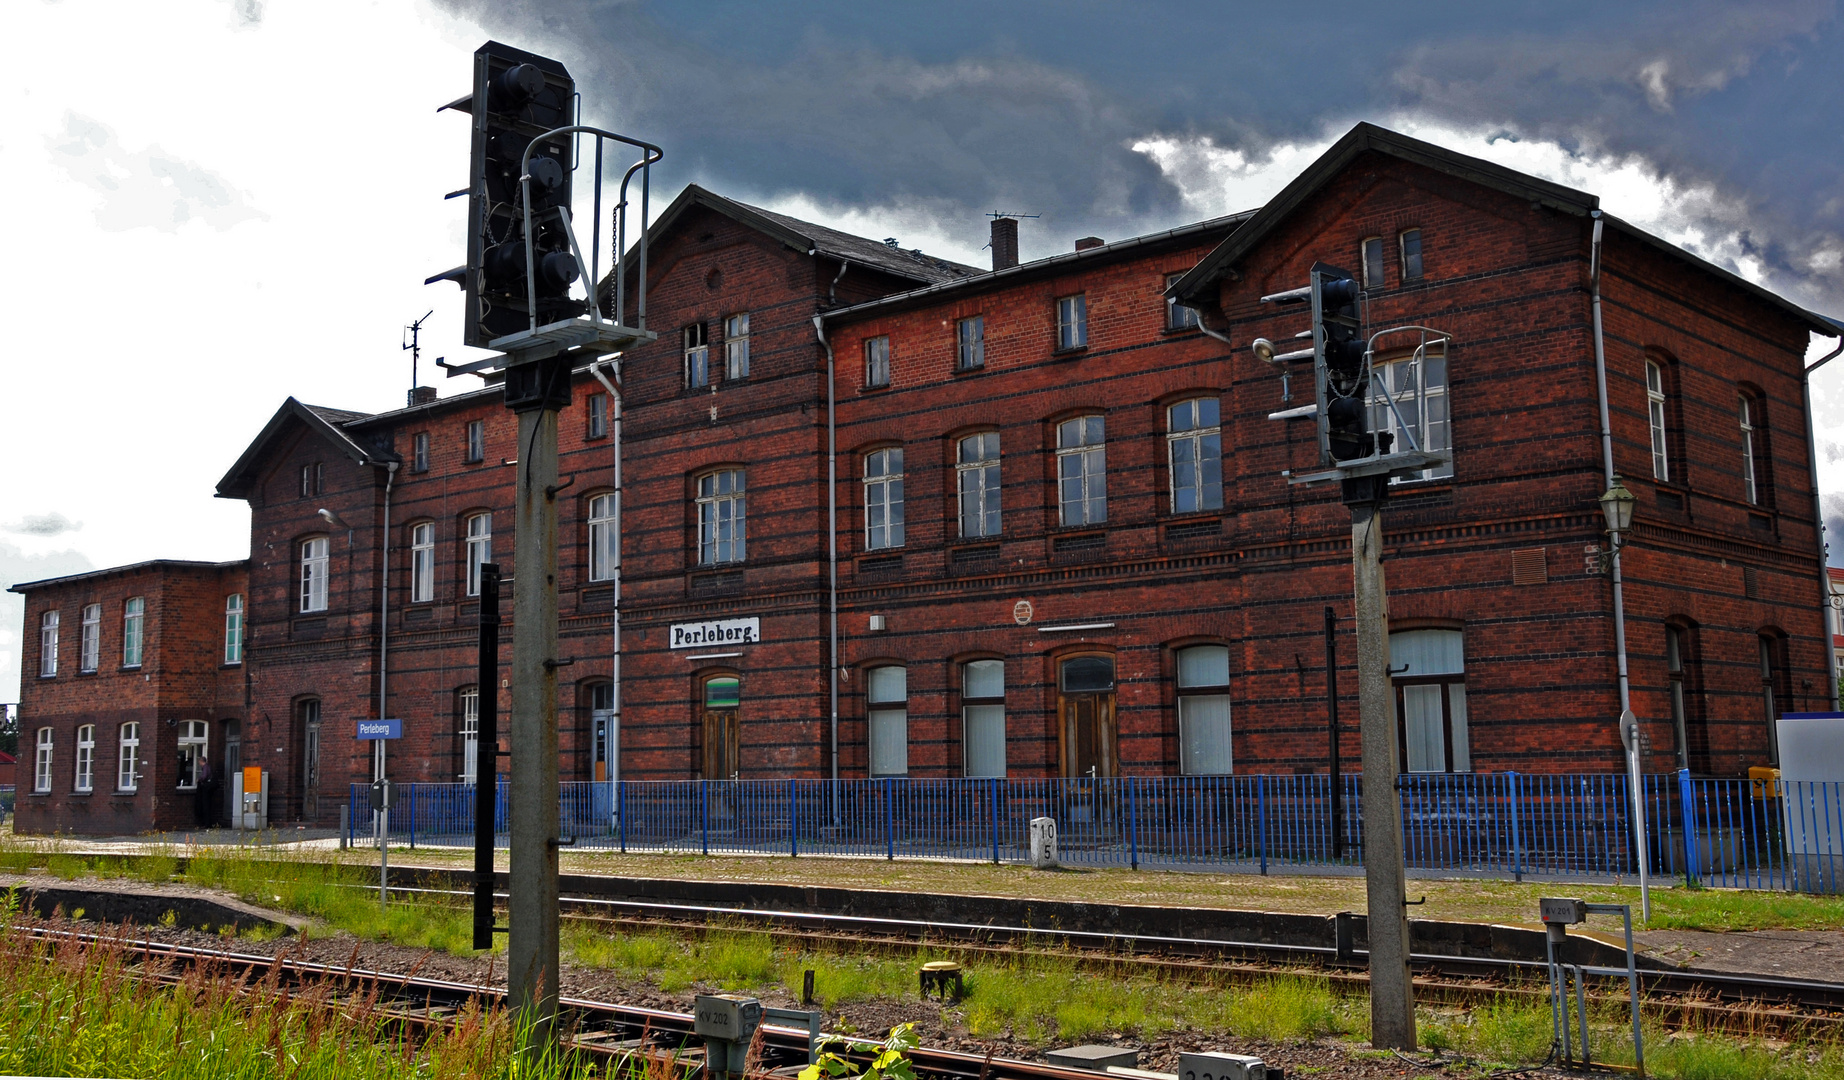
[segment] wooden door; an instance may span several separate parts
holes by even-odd
[[[739,777],[740,680],[735,675],[715,675],[706,678],[701,686],[702,754],[702,778],[709,780],[731,780]]]
[[[1113,659],[1105,656],[1082,656],[1063,661],[1059,677],[1059,737],[1062,773],[1067,778],[1110,778],[1117,774],[1114,672]]]
[[[320,725],[318,703],[314,702],[311,709],[304,711],[303,744],[303,818],[310,822],[316,821],[319,815],[318,802],[320,779]]]

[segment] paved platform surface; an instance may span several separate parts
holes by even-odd
[[[1636,933],[1638,947],[1657,959],[1694,970],[1738,974],[1760,975],[1826,982],[1844,981],[1844,930],[1762,930],[1724,933],[1686,930],[1655,930]]]

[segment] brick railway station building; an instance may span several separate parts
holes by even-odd
[[[1316,260],[1359,273],[1369,328],[1420,323],[1454,335],[1445,352],[1383,354],[1378,424],[1453,455],[1450,466],[1395,483],[1383,518],[1400,754],[1408,772],[1619,772],[1613,589],[1604,562],[1601,350],[1612,463],[1639,501],[1622,559],[1632,702],[1648,736],[1646,768],[1731,776],[1774,761],[1773,716],[1828,706],[1833,661],[1803,361],[1811,335],[1838,336],[1840,327],[1598,211],[1596,197],[1361,124],[1262,209],[1018,264],[1015,221],[995,222],[992,271],[957,265],[687,188],[650,228],[649,319],[660,340],[622,358],[623,537],[611,529],[616,410],[586,367],[561,426],[561,762],[565,779],[1304,773],[1327,770],[1324,610],[1339,620],[1344,760],[1358,760],[1349,517],[1334,487],[1290,485],[1282,472],[1317,467],[1313,421],[1267,419],[1310,398],[1310,375],[1283,381],[1248,345],[1293,338],[1307,317],[1259,298],[1302,285]],[[388,770],[396,781],[471,781],[490,768],[474,737],[478,564],[510,561],[515,420],[493,387],[371,416],[286,402],[221,481],[218,494],[251,505],[251,558],[227,566],[157,562],[24,585],[28,672],[22,692],[20,831],[129,832],[222,815],[197,780],[252,763],[271,770],[271,823],[332,823],[349,784],[373,778],[357,719],[402,717]],[[611,615],[619,560],[622,632],[619,716],[613,706]]]

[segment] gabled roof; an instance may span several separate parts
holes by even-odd
[[[216,496],[222,498],[247,498],[254,489],[263,463],[278,441],[292,424],[299,423],[328,441],[339,451],[358,464],[381,464],[399,459],[394,454],[371,452],[353,439],[345,426],[367,419],[370,414],[305,404],[290,396],[218,484]]]
[[[1368,123],[1359,123],[1190,271],[1166,290],[1167,296],[1192,305],[1213,301],[1216,284],[1247,254],[1358,157],[1367,152],[1380,153],[1470,181],[1571,215],[1590,216],[1599,212],[1598,196],[1560,185],[1481,159],[1472,157]],[[1822,336],[1837,336],[1838,324],[1611,215],[1601,215],[1609,227],[1717,277],[1777,307]]]
[[[22,594],[40,588],[114,576],[155,568],[167,568],[185,570],[221,570],[234,567],[247,563],[247,559],[216,562],[191,560],[153,559],[119,566],[15,584],[8,587],[7,591]]]
[[[702,206],[774,238],[798,250],[869,267],[926,285],[984,274],[984,270],[850,234],[730,199],[693,184],[687,186],[666,210],[654,221],[647,235],[652,244],[672,230],[683,215],[695,206]],[[612,279],[612,273],[600,285],[606,290]]]

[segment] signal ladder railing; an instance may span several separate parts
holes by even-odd
[[[1040,816],[1056,820],[1061,860],[1077,865],[1249,872],[1355,873],[1361,868],[1364,792],[1357,776],[1344,776],[1336,823],[1330,781],[1324,774],[1092,779],[909,779],[566,782],[561,786],[562,829],[577,847],[626,851],[1029,861],[1029,821]],[[1423,872],[1514,879],[1630,879],[1636,876],[1627,778],[1620,774],[1505,774],[1404,774],[1396,784],[1408,867]],[[1642,785],[1652,874],[1719,886],[1830,892],[1844,890],[1844,785],[1698,778],[1684,773],[1645,775]],[[473,845],[475,788],[469,784],[401,784],[390,820],[392,843],[448,847]],[[351,841],[362,843],[376,835],[366,785],[352,786]],[[505,778],[500,777],[497,831],[507,830]]]

